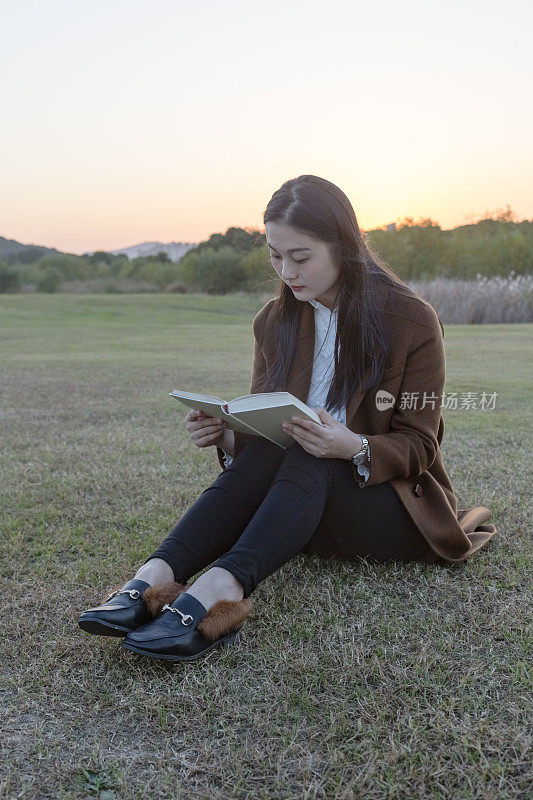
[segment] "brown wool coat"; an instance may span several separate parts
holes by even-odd
[[[346,408],[346,425],[352,432],[366,434],[370,445],[370,474],[366,486],[389,481],[409,514],[435,553],[448,562],[461,562],[482,547],[496,532],[495,524],[486,524],[492,513],[484,506],[458,510],[457,500],[444,466],[440,447],[444,430],[441,405],[445,382],[445,353],[441,323],[432,306],[407,287],[380,285],[381,303],[391,323],[391,350],[379,388],[362,396],[360,391],[353,394]],[[296,352],[292,361],[285,389],[306,403],[309,391],[314,352],[314,307],[304,301],[299,326]],[[255,339],[253,369],[250,393],[259,392],[258,379],[275,359],[276,349],[275,330],[271,323],[275,300],[270,300],[255,317],[253,325]],[[384,389],[397,400],[385,410],[376,408],[375,394]],[[416,407],[399,409],[401,395],[419,392]],[[236,454],[252,436],[235,432]],[[361,478],[354,467],[354,491],[365,491],[359,484]],[[216,448],[220,465],[225,470],[222,449]]]

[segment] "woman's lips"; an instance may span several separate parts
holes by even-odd
[[[290,288],[294,291],[298,291],[306,287],[302,286],[290,286]]]

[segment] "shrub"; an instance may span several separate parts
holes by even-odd
[[[20,286],[20,277],[17,271],[10,268],[4,262],[0,262],[0,293],[4,293],[10,291],[16,291]]]
[[[59,274],[58,270],[52,267],[48,267],[40,276],[36,283],[36,288],[38,292],[49,293],[55,293],[58,289],[62,281],[61,275]]]
[[[210,294],[224,294],[241,289],[246,278],[242,263],[242,255],[229,246],[224,246],[217,250],[207,248],[199,252],[192,252],[184,257],[181,264],[183,280],[194,291],[206,292]]]
[[[244,276],[243,284],[240,288],[245,291],[255,292],[268,290],[275,291],[278,282],[278,278],[272,266],[266,246],[261,246],[251,251],[243,256],[240,263],[243,270]]]
[[[93,266],[80,256],[69,254],[59,253],[55,255],[47,255],[39,259],[34,266],[38,268],[39,272],[45,273],[49,270],[53,270],[57,272],[61,280],[66,280],[85,279],[91,277],[94,273]]]

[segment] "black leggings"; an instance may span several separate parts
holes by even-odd
[[[150,558],[161,558],[170,565],[177,581],[183,583],[208,565],[222,567],[232,573],[244,588],[244,597],[249,597],[260,582],[300,552],[349,560],[367,558],[381,562],[389,560],[436,562],[435,555],[411,519],[389,482],[359,488],[354,480],[350,461],[318,458],[310,454],[297,443],[284,450],[264,439],[254,439],[246,444],[232,462],[201,495]]]

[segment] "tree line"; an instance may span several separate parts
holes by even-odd
[[[178,263],[171,262],[166,253],[130,259],[126,256],[100,251],[88,255],[43,252],[43,248],[32,247],[0,257],[0,291],[33,290],[47,292],[66,290],[66,284],[82,284],[91,281],[103,291],[120,291],[121,281],[127,281],[129,288],[138,286],[140,290],[198,292],[221,294],[237,291],[265,292],[275,288],[277,279],[270,261],[264,233],[248,228],[230,227],[224,234],[216,233],[187,252]],[[508,208],[497,216],[444,231],[439,224],[428,218],[416,222],[411,218],[404,219],[393,230],[385,228],[375,229],[364,233],[368,246],[380,257],[405,281],[430,280],[443,277],[467,280],[482,276],[487,277],[528,274],[533,273],[533,221],[515,219],[512,210]]]

